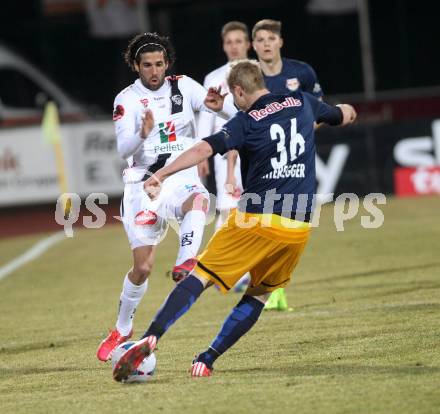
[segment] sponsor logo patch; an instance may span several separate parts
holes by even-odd
[[[184,75],[171,75],[166,77],[166,80],[170,81],[177,80],[183,78]]]
[[[175,126],[174,122],[170,121],[166,122],[163,122],[158,125],[159,126],[160,142],[163,143],[172,142],[176,141]]]
[[[300,82],[299,82],[298,78],[292,78],[286,80],[286,88],[292,91],[296,91],[299,87],[300,86]]]
[[[288,97],[282,102],[272,102],[265,106],[265,108],[253,110],[248,113],[254,120],[258,121],[272,114],[280,111],[285,108],[290,107],[296,107],[302,105],[301,101],[292,97]]]
[[[145,108],[147,108],[149,103],[149,100],[146,98],[142,99],[140,101],[144,107]]]
[[[180,106],[182,104],[183,98],[180,94],[176,94],[178,95],[173,95],[171,98],[171,99],[175,104]]]
[[[399,196],[412,196],[417,195],[440,194],[440,167],[420,167],[418,168],[395,168],[394,173],[395,193]]]
[[[158,217],[156,213],[152,211],[148,210],[144,210],[137,213],[134,220],[136,225],[152,225],[156,223],[158,219]]]
[[[170,143],[166,143],[166,144],[154,146],[154,153],[168,153],[178,151],[183,151],[184,149],[184,145],[175,143],[174,144]]]
[[[320,92],[321,91],[321,87],[319,83],[315,83],[313,89],[313,93],[315,93],[315,94]]]
[[[187,246],[192,244],[192,240],[194,236],[194,232],[192,231],[193,232],[185,233],[182,235],[181,244],[182,248],[184,246]]]
[[[113,121],[116,121],[122,118],[125,112],[125,110],[123,106],[122,105],[118,105],[114,108],[113,115]]]
[[[185,187],[185,189],[189,191],[190,192],[191,192],[199,187],[197,186],[199,185],[192,185],[186,184]]]

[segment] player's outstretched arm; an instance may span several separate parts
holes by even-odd
[[[213,153],[213,149],[210,144],[205,141],[201,141],[184,152],[168,165],[160,169],[145,181],[144,185],[144,189],[152,199],[156,198],[160,190],[161,183],[168,177],[182,170],[192,167],[209,158]]]
[[[309,101],[312,107],[313,111],[315,115],[315,120],[318,124],[322,122],[332,126],[342,126],[350,124],[354,122],[357,116],[355,109],[351,105],[347,104],[339,104],[334,106],[318,100],[317,98],[310,94],[303,92],[304,97]]]
[[[202,162],[197,165],[198,170],[198,174],[200,178],[204,178],[208,176],[210,173],[210,169],[208,160],[203,160]]]

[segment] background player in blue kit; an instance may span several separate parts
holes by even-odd
[[[281,35],[281,22],[270,19],[265,19],[256,23],[252,30],[252,45],[257,55],[263,73],[266,86],[269,91],[276,94],[288,93],[300,89],[313,95],[318,98],[322,99],[323,93],[315,71],[309,64],[295,59],[285,58],[281,56],[281,49],[283,45],[283,39]],[[273,293],[266,304],[265,309],[269,309],[284,310],[288,309],[287,300],[284,289],[280,288]],[[230,176],[229,180],[234,180]]]
[[[283,41],[281,34],[281,22],[270,19],[265,19],[256,23],[252,30],[252,45],[257,55],[263,74],[266,87],[271,93],[280,94],[288,93],[299,89],[309,93],[322,100],[323,93],[314,70],[309,64],[301,61],[282,57],[281,52]],[[285,292],[283,287],[274,291],[265,305],[265,309],[287,310],[288,306]],[[231,151],[228,155],[228,173],[226,181],[227,185],[232,192],[236,190],[237,177],[234,176],[234,168],[236,161],[237,155],[236,151]]]
[[[257,321],[270,292],[287,284],[307,242],[310,231],[309,221],[312,212],[315,189],[315,160],[314,121],[325,122],[332,125],[343,125],[353,122],[356,117],[354,109],[349,105],[329,106],[309,94],[298,91],[285,95],[272,94],[266,89],[259,64],[246,60],[235,64],[228,77],[228,84],[236,105],[241,109],[219,132],[204,139],[147,180],[144,187],[151,197],[157,192],[163,180],[176,172],[197,164],[212,155],[234,149],[239,150],[244,190],[236,211],[229,216],[228,222],[214,234],[203,253],[198,258],[198,263],[190,275],[179,283],[169,295],[141,340],[135,343],[121,358],[114,368],[113,375],[118,382],[126,379],[142,360],[154,350],[157,342],[173,323],[189,309],[206,287],[215,284],[224,292],[228,291],[245,272],[250,271],[251,281],[245,294],[226,319],[220,331],[208,349],[197,356],[192,365],[191,372],[192,377],[210,376],[216,359],[237,342]]]
[[[295,59],[285,58],[281,56],[281,49],[283,45],[283,39],[281,36],[281,22],[269,19],[265,19],[256,23],[252,30],[252,45],[257,55],[263,73],[266,86],[269,91],[276,94],[286,93],[300,89],[313,95],[318,98],[322,98],[323,92],[320,85],[315,71],[309,64]]]

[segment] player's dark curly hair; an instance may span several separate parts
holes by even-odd
[[[132,70],[135,71],[134,63],[140,64],[140,57],[142,53],[160,51],[164,53],[164,56],[170,68],[175,61],[175,54],[174,49],[168,37],[162,36],[156,33],[149,32],[137,35],[129,42],[127,49],[124,54],[125,61]]]

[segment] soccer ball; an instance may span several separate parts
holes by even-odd
[[[149,381],[153,376],[155,371],[156,363],[156,357],[154,353],[145,358],[141,363],[136,370],[131,373],[124,383],[141,383]],[[121,357],[129,348],[135,344],[135,341],[129,341],[121,344],[113,351],[111,359],[112,370]]]

